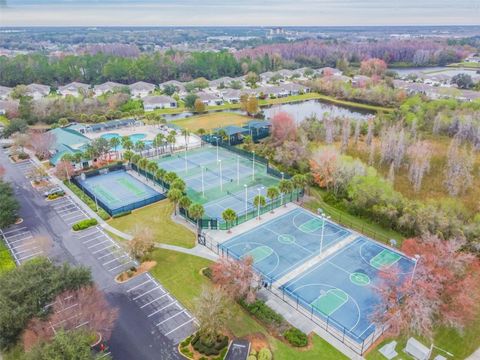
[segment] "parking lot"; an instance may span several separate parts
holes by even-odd
[[[178,343],[193,333],[196,329],[197,324],[195,318],[172,296],[147,272],[134,278],[126,283],[124,286],[129,298],[136,303],[145,314],[156,330],[176,343]]]
[[[68,195],[63,197],[56,200],[51,200],[50,202],[52,206],[62,220],[69,226],[70,226],[79,221],[89,218],[89,217]]]
[[[22,173],[27,177],[32,173],[32,170],[34,170],[36,166],[30,159],[27,159],[27,160],[16,163],[15,162],[15,167],[19,168]]]
[[[42,244],[42,239],[34,237],[31,232],[25,227],[20,224],[18,225],[14,225],[4,230],[5,231],[0,230],[0,236],[2,236],[4,241],[9,249],[14,258],[15,262],[19,265],[24,262],[36,256],[41,255],[44,251],[44,246],[47,244]]]

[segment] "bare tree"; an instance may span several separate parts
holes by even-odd
[[[202,340],[207,343],[213,343],[219,333],[223,331],[230,316],[230,305],[224,293],[220,288],[204,286],[200,296],[195,299],[194,310],[196,316],[200,324],[200,328],[199,332]]]
[[[334,135],[335,131],[334,126],[335,128],[334,120],[333,118],[329,116],[325,116],[323,120],[325,129],[325,142],[328,144],[332,144],[334,140]]]
[[[461,148],[459,140],[453,138],[449,147],[447,155],[447,163],[444,172],[445,177],[444,180],[444,185],[448,192],[452,196],[456,196],[464,194],[471,186],[473,181],[473,177],[472,173],[474,165],[474,157],[472,152],[467,150],[466,147]]]
[[[399,168],[404,158],[406,150],[406,142],[405,133],[404,129],[396,125],[382,129],[381,137],[380,156],[381,154],[380,163],[394,163],[395,169]]]
[[[374,120],[372,116],[368,121],[368,127],[366,139],[366,144],[370,146],[373,140],[374,130]]]
[[[395,179],[395,165],[393,161],[390,165],[388,176],[388,180],[393,186]]]
[[[50,157],[50,151],[53,146],[55,142],[55,136],[50,132],[31,132],[29,135],[29,142],[36,155],[41,159],[46,159]]]
[[[360,136],[362,121],[359,119],[355,121],[354,139],[354,144],[356,147]]]
[[[148,257],[150,253],[154,250],[155,246],[154,238],[152,232],[149,228],[136,226],[134,230],[134,236],[132,240],[130,240],[127,246],[129,251],[130,255],[138,260],[143,260]]]
[[[341,150],[343,154],[348,148],[350,135],[351,133],[351,120],[348,118],[344,118],[342,124],[342,137]]]
[[[370,146],[369,153],[369,158],[368,163],[370,166],[374,165],[375,161],[376,147],[374,142],[372,141],[369,146]]]
[[[414,191],[417,192],[421,189],[422,181],[425,174],[429,172],[430,168],[430,162],[432,155],[432,149],[431,144],[426,141],[418,141],[410,146],[407,151],[407,154],[409,158],[409,171],[408,175],[409,179],[413,186]]]

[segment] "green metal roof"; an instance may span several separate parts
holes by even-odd
[[[231,125],[233,126],[227,126],[220,128],[216,129],[216,133],[217,132],[221,130],[224,130],[227,135],[230,136],[238,134],[247,133],[248,133],[249,130],[241,127],[235,126]]]
[[[58,152],[61,145],[65,145],[73,149],[79,149],[86,144],[90,143],[90,139],[79,132],[75,130],[67,128],[56,128],[49,131],[55,135],[55,142],[53,150]]]

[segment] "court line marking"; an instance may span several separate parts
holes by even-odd
[[[375,245],[373,246],[379,247],[383,249],[385,249],[384,247],[380,245],[375,242],[367,240],[363,236],[359,236],[359,239],[362,239],[363,243],[360,247],[359,246],[358,252],[363,261],[369,266],[376,270],[377,271],[381,271],[385,272],[387,271],[377,269],[370,264],[363,255],[362,251],[364,246],[369,243]],[[405,275],[412,274],[413,270],[413,261],[406,256],[401,254],[399,255],[402,255],[402,260],[405,260],[412,264],[412,269],[411,271],[403,272],[398,272],[398,275]]]

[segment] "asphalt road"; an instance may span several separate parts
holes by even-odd
[[[80,241],[76,241],[70,229],[54,209],[51,203],[44,200],[42,195],[30,185],[29,181],[18,166],[11,163],[4,152],[0,149],[0,163],[6,170],[5,179],[14,185],[15,194],[21,205],[20,215],[25,221],[21,224],[31,232],[34,237],[43,236],[50,238],[52,242],[45,250],[49,258],[56,263],[68,262],[73,265],[82,265],[90,268],[96,285],[103,290],[110,304],[119,309],[119,316],[112,334],[109,344],[112,355],[115,360],[150,359],[180,359],[184,358],[177,351],[175,342],[163,335],[132,300],[128,296],[123,286],[117,284],[114,280],[114,274],[108,272],[94,256],[84,247]]]

